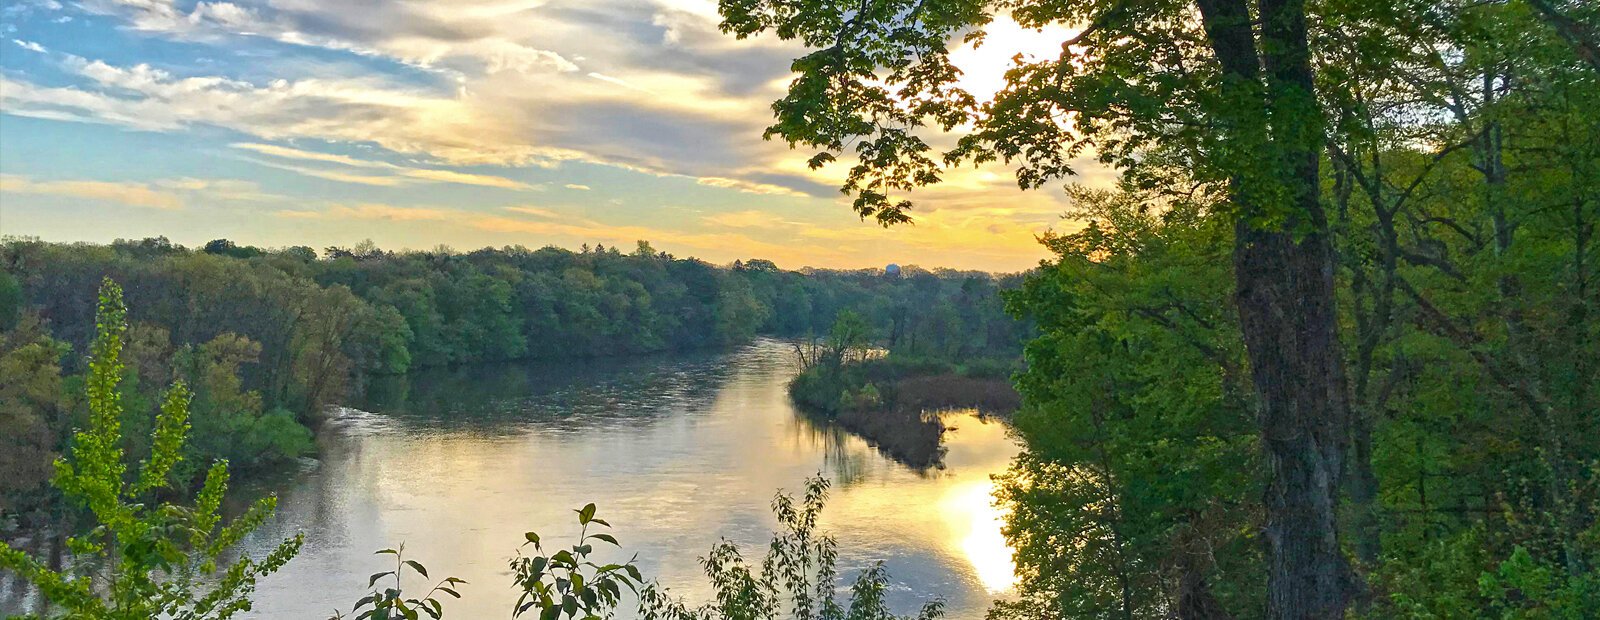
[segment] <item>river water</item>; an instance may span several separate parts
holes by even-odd
[[[506,619],[515,598],[506,563],[530,529],[563,544],[576,532],[574,509],[593,501],[623,545],[621,560],[636,554],[641,571],[692,603],[705,602],[710,592],[697,561],[723,536],[739,544],[747,557],[759,562],[775,523],[768,506],[777,489],[799,491],[807,477],[821,473],[835,484],[821,526],[839,539],[841,574],[850,577],[874,561],[884,561],[892,579],[891,602],[899,613],[911,613],[925,600],[942,597],[952,620],[978,620],[993,600],[1006,596],[1014,580],[1010,554],[1000,533],[1001,515],[992,505],[990,475],[1003,471],[1018,449],[1001,423],[949,413],[945,468],[919,472],[891,461],[859,439],[810,421],[795,411],[784,389],[796,366],[786,342],[764,340],[731,352],[553,365],[505,365],[422,373],[374,385],[368,402],[343,411],[324,435],[320,464],[280,491],[279,515],[245,543],[258,557],[284,536],[303,531],[306,546],[284,570],[261,581],[251,617],[322,619],[363,595],[368,574],[393,567],[372,551],[404,543],[406,556],[423,562],[435,579],[451,574],[467,580],[462,599],[446,601],[447,618]]]

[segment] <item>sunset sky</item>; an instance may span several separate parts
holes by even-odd
[[[760,256],[786,267],[860,267],[894,263],[1010,271],[1032,267],[1044,254],[1034,235],[1063,224],[1060,187],[1020,193],[1006,168],[963,169],[939,189],[920,192],[915,225],[887,230],[857,220],[836,188],[843,169],[806,170],[808,153],[759,139],[799,49],[771,38],[739,41],[716,31],[715,0],[463,0],[447,2],[352,0],[265,0],[239,3],[156,0],[7,0],[0,19],[0,234],[38,236],[51,241],[96,241],[162,235],[192,246],[220,236],[255,245],[351,245],[368,238],[387,248],[624,244],[643,238],[674,254],[722,262]],[[1056,50],[1065,33],[1026,31],[1002,20],[985,46],[956,52],[970,90],[991,95],[1011,55]],[[1105,172],[1087,167],[1084,182],[1104,181]]]

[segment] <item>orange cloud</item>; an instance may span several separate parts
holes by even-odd
[[[173,191],[155,189],[143,183],[116,182],[85,180],[35,181],[28,177],[19,175],[0,175],[0,193],[37,194],[116,202],[132,206],[162,209],[180,209],[184,205],[181,196]]]

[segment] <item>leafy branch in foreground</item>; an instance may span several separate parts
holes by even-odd
[[[556,618],[595,618],[610,614],[619,604],[624,586],[637,594],[642,575],[631,559],[623,564],[612,563],[601,565],[588,559],[594,550],[592,541],[604,542],[620,547],[618,540],[609,533],[588,533],[591,524],[610,528],[609,522],[595,517],[596,505],[591,503],[576,511],[581,530],[577,544],[546,556],[537,532],[526,532],[524,547],[532,546],[536,554],[529,556],[519,554],[509,562],[517,585],[521,592],[512,616],[519,617],[537,609],[540,620],[552,620]]]
[[[596,540],[621,548],[617,538],[606,532],[591,533],[591,526],[611,527],[607,521],[596,517],[596,506],[591,503],[576,511],[581,532],[575,545],[547,554],[538,532],[526,532],[523,550],[531,546],[534,554],[524,555],[521,550],[509,563],[519,595],[511,616],[537,615],[540,620],[578,619],[595,620],[614,617],[624,600],[623,587],[637,595],[639,617],[646,620],[934,620],[943,616],[943,601],[926,603],[915,616],[899,616],[891,612],[887,601],[888,575],[880,561],[866,567],[851,586],[848,606],[837,602],[837,541],[816,529],[830,483],[819,476],[808,480],[802,499],[779,492],[771,505],[782,528],[773,538],[759,568],[747,563],[734,543],[723,539],[700,561],[715,593],[713,601],[691,608],[654,581],[646,584],[634,561],[602,564],[593,560]],[[355,603],[356,620],[415,620],[422,614],[437,619],[445,615],[441,604],[433,597],[440,592],[459,598],[455,586],[466,582],[452,577],[444,579],[422,598],[404,598],[400,575],[408,569],[426,578],[427,570],[418,562],[402,558],[403,547],[376,552],[395,555],[396,569],[371,575],[368,587],[389,576],[394,579],[393,587],[375,591]],[[346,618],[338,613],[329,620]]]
[[[374,555],[392,555],[396,566],[393,570],[378,572],[369,576],[368,588],[374,588],[371,593],[358,600],[351,613],[359,612],[355,620],[414,620],[419,618],[419,611],[435,619],[443,617],[443,606],[437,595],[446,594],[455,598],[461,598],[455,587],[468,582],[455,577],[447,577],[439,581],[421,597],[406,598],[403,593],[403,575],[408,569],[426,579],[430,577],[423,563],[404,557],[404,544],[396,548],[379,550]],[[393,579],[393,585],[380,590],[376,589],[376,583],[386,578]],[[337,610],[330,620],[342,620],[345,616]]]
[[[934,620],[943,616],[944,602],[936,600],[925,604],[915,616],[904,617],[893,614],[887,603],[888,575],[880,561],[864,569],[852,584],[847,607],[839,604],[835,597],[838,552],[836,539],[817,528],[830,484],[825,478],[817,477],[807,480],[805,494],[797,501],[793,496],[779,492],[771,505],[781,527],[769,544],[767,553],[759,568],[754,570],[731,541],[723,540],[701,562],[715,592],[715,600],[691,609],[654,582],[641,593],[640,616],[646,620],[729,620],[789,618],[793,620]]]
[[[53,483],[70,503],[87,509],[95,526],[85,534],[67,539],[72,556],[71,568],[60,570],[0,541],[0,567],[30,583],[66,617],[100,620],[144,620],[161,617],[183,620],[224,619],[251,608],[250,598],[258,578],[282,567],[300,548],[302,537],[289,538],[260,560],[242,557],[222,568],[222,555],[265,521],[277,506],[274,496],[260,499],[238,518],[224,525],[219,511],[228,482],[227,462],[213,463],[192,506],[158,500],[161,494],[172,491],[171,474],[182,459],[188,436],[190,391],[179,381],[168,390],[153,426],[150,457],[140,462],[130,481],[120,426],[123,410],[119,388],[124,368],[121,356],[127,324],[121,288],[108,278],[103,281],[98,303],[95,338],[91,347],[87,387],[89,414],[88,427],[74,434],[69,456],[56,461]]]

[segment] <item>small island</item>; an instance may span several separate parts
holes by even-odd
[[[956,358],[900,352],[874,347],[870,326],[859,314],[842,311],[826,338],[797,343],[794,350],[802,370],[789,385],[790,394],[803,410],[865,439],[891,458],[915,468],[940,467],[943,454],[941,439],[947,429],[940,412],[973,408],[981,415],[1009,416],[1022,404],[1010,376],[1022,368],[1020,359],[978,355]]]

